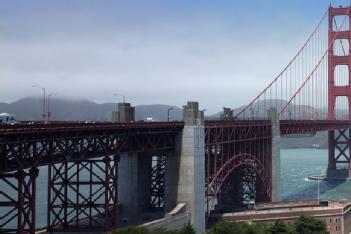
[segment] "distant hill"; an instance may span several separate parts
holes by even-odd
[[[73,121],[81,120],[102,121],[110,121],[111,119],[112,111],[117,109],[117,103],[106,103],[100,104],[84,99],[77,100],[59,99],[51,99],[50,104],[50,109],[52,113],[52,120]],[[16,114],[18,120],[41,120],[42,108],[42,99],[38,97],[25,97],[27,98],[22,98],[17,101],[10,103],[0,103],[0,113],[4,112]],[[144,120],[149,117],[156,121],[163,121],[167,120],[167,109],[171,107],[174,109],[170,112],[171,120],[182,120],[182,109],[173,106],[156,104],[158,105],[144,105],[136,106],[136,120]]]
[[[307,135],[303,136],[302,134],[298,137],[288,137],[290,136],[285,137],[281,137],[281,148],[321,148],[325,149],[328,148],[328,134],[325,130],[324,132],[318,132],[314,135],[313,136]]]
[[[268,100],[255,102],[252,106],[252,108],[250,108],[244,111],[244,113],[240,115],[240,117],[245,116],[246,118],[250,118],[253,114],[255,118],[258,117],[260,118],[267,117],[267,112],[266,114],[267,108],[268,110],[270,106],[276,106],[278,110],[282,108],[286,103],[286,101],[285,100],[267,99]],[[312,115],[313,117],[317,111],[320,117],[321,116],[326,117],[326,111],[324,110],[314,108],[310,106],[289,104],[286,110],[290,111],[282,114],[285,115],[288,113],[293,117],[294,116],[302,116],[307,119],[312,118]],[[234,116],[240,112],[246,106],[239,106],[241,107],[236,107],[232,108],[233,110],[233,114]],[[220,114],[220,112],[210,116],[209,118],[219,118]],[[286,117],[288,118],[288,116],[283,116],[283,118]]]

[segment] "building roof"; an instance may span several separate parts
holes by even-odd
[[[345,201],[329,201],[327,206],[319,205],[318,201],[304,201],[286,202],[270,203],[258,204],[255,210],[250,210],[239,212],[228,213],[220,214],[219,216],[225,219],[240,221],[261,220],[272,219],[276,219],[277,217],[286,218],[292,218],[304,215],[319,216],[340,215],[348,212],[351,207],[351,201]]]
[[[0,116],[15,116],[15,114],[5,113],[0,113]]]

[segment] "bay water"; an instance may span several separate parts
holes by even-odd
[[[326,175],[328,160],[328,149],[281,149],[281,193],[283,201],[285,200],[317,199],[318,193],[318,182],[313,180],[309,180],[307,176],[316,175]],[[351,199],[351,181],[336,181],[332,182],[326,181],[320,181],[320,198],[325,199],[334,200]]]

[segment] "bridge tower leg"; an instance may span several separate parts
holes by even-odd
[[[276,108],[271,108],[271,109],[267,111],[267,113],[271,120],[272,124],[272,152],[271,150],[272,156],[272,201],[280,201],[280,148],[280,123]]]
[[[135,107],[132,107],[130,103],[126,103],[124,102],[122,103],[118,103],[117,106],[117,111],[113,111],[112,114],[112,122],[128,122],[135,121]]]
[[[29,170],[19,170],[15,172],[0,174],[0,184],[1,188],[0,193],[0,233],[15,233],[22,234],[27,233],[34,234],[36,226],[35,210],[36,188],[36,180],[39,171],[36,167]]]
[[[150,207],[151,192],[152,164],[152,156],[147,154],[135,153],[131,153],[127,154],[122,154],[119,169],[119,177],[122,178],[119,183],[119,202],[121,205],[121,220],[127,222],[132,219],[141,213],[147,211]]]
[[[173,208],[174,208],[176,204],[185,203],[187,211],[190,212],[191,222],[194,226],[197,233],[201,233],[205,231],[205,157],[204,115],[203,111],[199,111],[199,107],[197,102],[188,102],[186,106],[183,107],[183,118],[186,125],[177,140],[175,154],[166,156],[165,208],[166,212]]]
[[[132,219],[141,214],[150,211],[155,208],[161,208],[157,210],[163,209],[163,201],[161,202],[163,198],[163,187],[162,180],[165,179],[160,177],[164,176],[160,165],[153,165],[152,160],[156,158],[160,159],[164,156],[151,153],[141,153],[133,152],[131,153],[127,153],[121,154],[119,166],[119,177],[122,178],[119,182],[118,196],[121,207],[121,220],[127,222]],[[117,122],[130,122],[135,120],[135,110],[130,103],[118,103],[118,109],[112,113],[112,121]],[[158,162],[162,162],[159,159]],[[157,177],[157,172],[159,176]]]
[[[335,120],[336,118],[335,112],[336,98],[341,96],[347,98],[349,103],[349,119],[351,116],[351,76],[351,63],[350,65],[351,57],[350,49],[341,56],[334,53],[334,44],[339,42],[335,40],[348,40],[350,43],[351,35],[351,29],[346,30],[342,29],[342,32],[336,33],[339,29],[338,26],[333,26],[336,22],[334,18],[336,16],[344,16],[348,14],[348,22],[344,22],[345,25],[351,25],[351,11],[349,11],[349,7],[345,8],[337,8],[329,7],[329,15],[328,44],[330,45],[328,51],[328,120]],[[350,169],[351,171],[351,159],[350,155],[351,137],[349,129],[340,129],[333,131],[329,131],[328,138],[329,155],[327,177],[330,179],[344,179],[351,176]],[[335,73],[335,68],[340,65],[347,66],[348,70],[348,84],[343,86],[335,85],[335,79],[337,79],[337,73]],[[342,165],[345,165],[343,169],[337,166]]]

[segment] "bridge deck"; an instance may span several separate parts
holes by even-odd
[[[48,134],[59,133],[90,132],[99,133],[99,132],[124,131],[129,130],[134,131],[163,130],[168,129],[172,131],[180,131],[184,126],[184,121],[174,121],[172,122],[140,122],[124,123],[102,122],[91,123],[77,122],[58,122],[46,123],[34,122],[20,123],[12,125],[0,125],[0,137],[3,138],[10,135],[24,135],[41,133],[44,136]],[[347,120],[281,120],[281,134],[283,135],[304,133],[337,129],[347,128],[351,127],[351,121]],[[205,128],[232,127],[238,126],[242,127],[245,126],[263,126],[270,125],[270,120],[235,120],[231,121],[207,120],[205,123]]]
[[[175,146],[175,136],[184,126],[184,122],[145,122],[123,123],[95,123],[61,122],[59,123],[33,123],[35,124],[24,123],[0,126],[0,172],[9,171],[43,165],[96,158],[108,155],[119,155],[128,152],[142,152],[149,153],[157,151],[173,150]]]
[[[180,132],[184,126],[184,122],[180,121],[174,121],[172,122],[143,122],[123,123],[101,122],[94,123],[74,122],[30,123],[22,123],[11,125],[0,125],[0,171],[6,171],[53,163],[99,157],[107,155],[114,155],[129,152],[148,152],[174,149],[175,145],[175,135]],[[269,129],[271,124],[269,120],[245,120],[223,121],[210,120],[212,121],[205,121],[205,129],[209,130],[212,129],[211,135],[212,143],[221,144],[221,132],[225,132],[228,137],[235,136],[236,140],[245,141],[245,137],[265,138],[270,137]],[[351,121],[341,120],[281,120],[281,135],[314,133],[318,131],[326,131],[337,129],[350,128]],[[228,133],[235,133],[235,129],[241,129],[243,133],[233,134]],[[226,139],[226,142],[231,142],[231,139]]]
[[[351,121],[347,120],[281,120],[280,123],[280,129],[281,135],[299,134],[303,134],[314,133],[320,131],[328,131],[337,129],[341,129],[350,128],[351,126]]]
[[[163,129],[168,128],[177,129],[181,129],[185,124],[181,121],[176,121],[172,122],[137,122],[125,123],[103,122],[90,123],[80,122],[63,122],[41,123],[37,122],[31,123],[32,122],[24,123],[19,123],[12,125],[6,124],[0,125],[0,135],[15,134],[33,133],[58,132],[72,132],[91,131],[120,130],[131,129],[135,130],[138,129],[142,130],[153,129]]]

